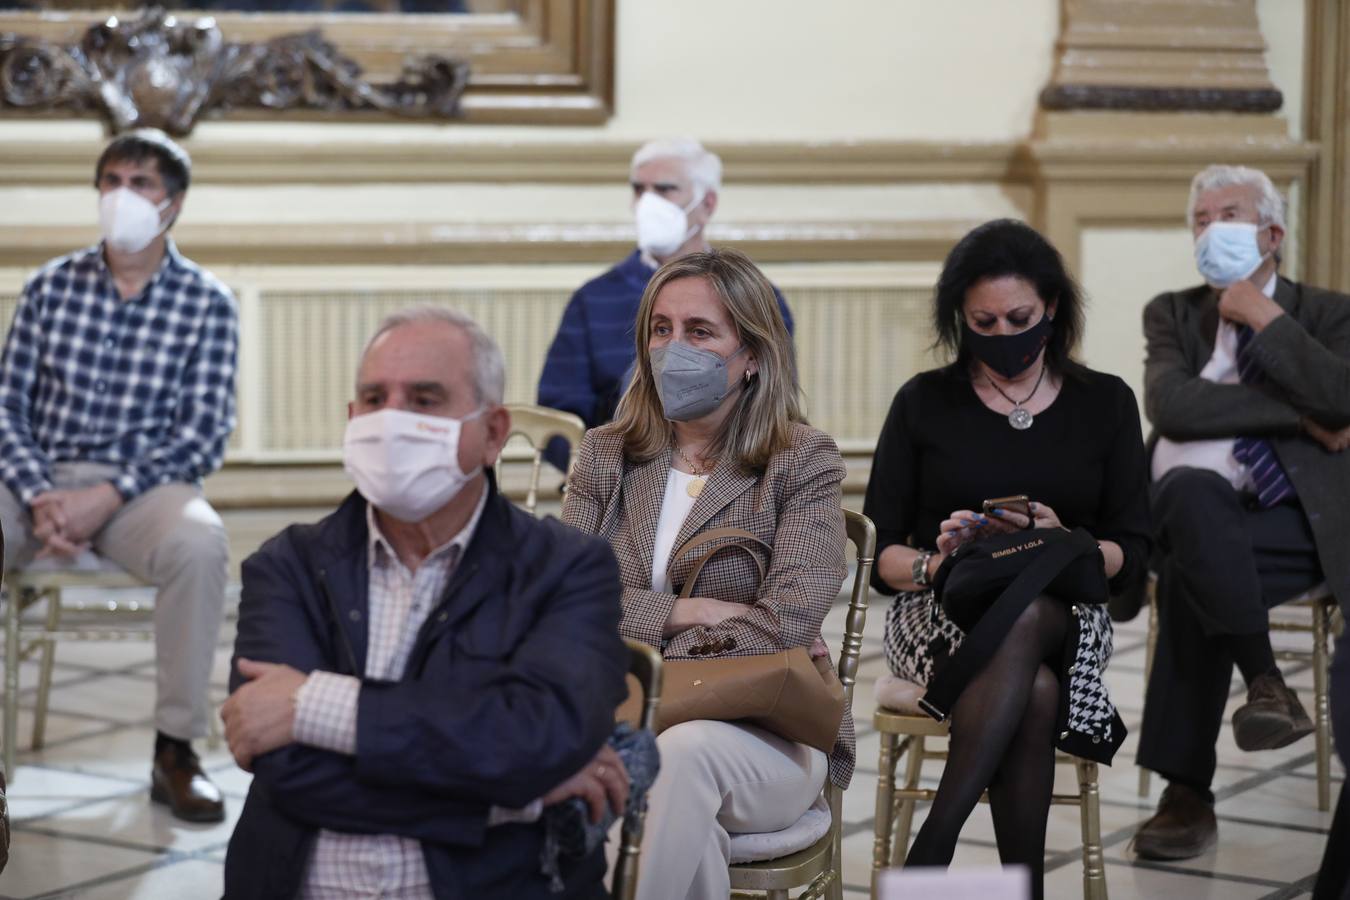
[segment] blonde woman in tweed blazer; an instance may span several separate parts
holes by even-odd
[[[833,439],[802,421],[791,342],[769,283],[748,258],[734,251],[711,251],[682,256],[659,269],[644,292],[636,324],[638,360],[631,385],[621,401],[615,423],[589,431],[580,446],[563,508],[564,522],[608,539],[619,563],[623,589],[622,633],[661,649],[666,659],[763,654],[814,644],[821,653],[820,626],[845,576],[841,483],[845,470]],[[813,804],[827,776],[842,789],[851,777],[855,755],[853,719],[846,715],[831,755],[742,723],[695,721],[674,726],[659,735],[662,771],[651,789],[638,898],[727,898],[730,832],[771,832],[791,826]],[[747,530],[773,548],[762,583],[753,561],[740,551],[719,554],[706,565],[689,598],[676,597],[701,550],[670,565],[680,547],[699,534],[722,526]],[[671,376],[672,346],[684,343],[681,373]]]

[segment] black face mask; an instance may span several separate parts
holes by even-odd
[[[973,356],[1006,378],[1013,379],[1029,368],[1046,345],[1053,330],[1053,323],[1046,314],[1037,324],[1019,333],[1010,335],[987,335],[978,333],[963,322],[963,343]]]

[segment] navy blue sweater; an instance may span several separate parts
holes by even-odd
[[[635,321],[643,291],[654,272],[636,250],[624,260],[578,289],[569,301],[543,366],[537,396],[539,405],[576,413],[590,428],[610,421],[626,383],[626,376],[635,359]],[[566,442],[559,439],[550,444],[545,458],[559,468],[565,468],[568,453]],[[789,334],[793,332],[793,320],[782,294],[774,288]]]

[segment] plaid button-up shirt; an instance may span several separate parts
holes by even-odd
[[[198,481],[220,466],[235,419],[234,385],[238,329],[235,302],[229,290],[208,272],[180,255],[170,239],[159,269],[139,295],[122,300],[99,245],[53,260],[26,283],[0,362],[0,480],[25,504],[51,487],[51,463],[65,461],[103,462],[122,468],[113,483],[125,500],[161,484]]]

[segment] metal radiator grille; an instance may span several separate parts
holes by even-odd
[[[339,458],[347,402],[351,399],[355,367],[365,341],[384,315],[415,304],[441,304],[461,309],[479,321],[501,344],[507,360],[507,402],[532,402],[543,359],[572,289],[493,287],[466,289],[349,289],[338,286],[277,290],[240,286],[242,328],[239,427],[231,441],[231,460],[333,461]],[[842,448],[859,451],[872,447],[895,391],[911,374],[934,364],[929,352],[928,304],[932,289],[919,285],[867,286],[782,284],[796,321],[796,345],[807,414],[813,424],[836,437]],[[0,293],[0,324],[7,331],[18,297]]]

